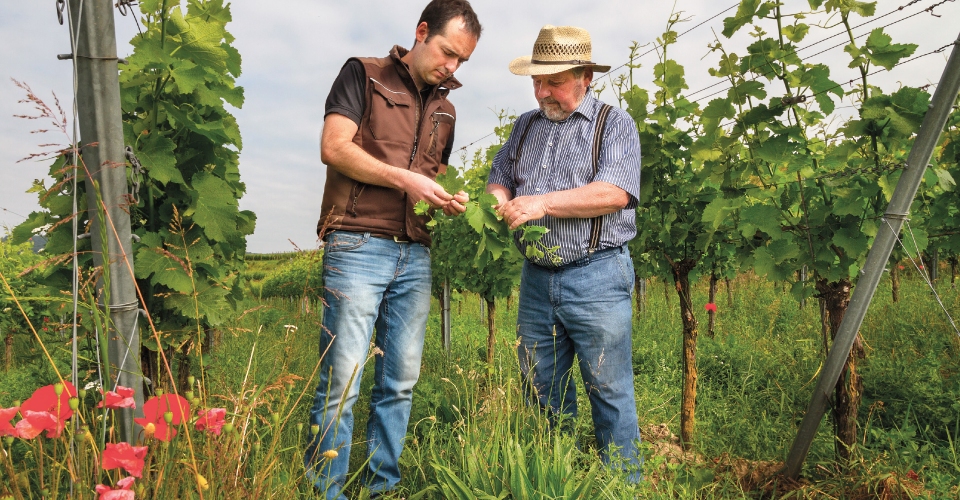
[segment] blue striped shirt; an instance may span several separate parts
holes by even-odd
[[[574,112],[562,122],[552,122],[538,109],[525,113],[516,120],[509,138],[494,158],[488,184],[498,184],[508,188],[514,197],[543,194],[582,187],[594,181],[602,181],[618,186],[629,195],[630,199],[626,208],[604,216],[598,250],[621,246],[636,235],[635,209],[638,203],[640,187],[640,147],[638,133],[634,121],[624,110],[614,107],[608,116],[601,148],[598,173],[594,177],[592,149],[596,119],[603,103],[588,94]],[[547,247],[559,246],[558,255],[562,266],[587,256],[590,242],[591,220],[582,218],[561,219],[549,216],[528,223],[550,229],[540,241]],[[516,156],[518,144],[528,123],[535,115],[540,115],[529,128],[518,163]],[[555,266],[547,256],[532,263],[549,267]],[[525,253],[525,247],[519,240],[519,231],[515,236],[520,251]]]

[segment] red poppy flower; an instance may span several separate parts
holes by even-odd
[[[222,428],[225,423],[225,416],[226,410],[223,408],[214,408],[204,412],[202,411],[199,413],[200,417],[195,424],[195,429],[199,431],[206,431],[218,436],[221,434]]]
[[[16,416],[19,411],[19,407],[14,407],[10,408],[0,408],[0,437],[5,436],[16,436],[16,428],[9,423]]]
[[[706,303],[705,306],[706,311],[711,312],[716,312],[717,310],[717,305],[714,303]]]
[[[109,470],[117,468],[122,468],[128,473],[136,477],[141,477],[144,465],[144,461],[148,448],[146,447],[135,447],[125,442],[115,444],[113,443],[107,443],[102,455],[102,465],[104,470]]]
[[[69,382],[64,382],[59,397],[57,394],[57,390],[56,386],[61,384],[49,385],[37,389],[30,398],[23,402],[20,408],[21,414],[27,411],[48,412],[52,413],[61,421],[69,419],[73,414],[73,410],[70,409],[69,403],[69,399],[77,396],[77,389]]]
[[[116,490],[105,485],[97,485],[95,489],[99,496],[98,500],[135,500],[135,493],[131,489],[135,478],[131,476],[118,481]]]
[[[105,406],[109,409],[136,408],[134,397],[134,389],[118,386],[116,392],[112,391],[109,391],[104,394],[104,400],[97,404],[97,408],[102,408]]]
[[[186,399],[176,394],[165,394],[161,396],[152,398],[143,404],[144,418],[135,418],[134,421],[142,426],[152,423],[155,427],[154,437],[161,441],[170,441],[177,433],[176,427],[186,420],[190,413],[190,405]],[[173,414],[169,425],[164,417],[167,412]]]
[[[36,437],[45,430],[47,432],[46,436],[49,438],[59,437],[62,432],[64,425],[53,413],[45,411],[28,411],[23,412],[23,418],[16,426],[15,435],[23,439],[32,439]]]

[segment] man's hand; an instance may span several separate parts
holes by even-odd
[[[406,174],[403,183],[402,188],[412,200],[422,200],[428,203],[433,209],[446,207],[450,202],[454,200],[454,196],[446,192],[443,187],[433,180],[421,174],[405,170]]]
[[[446,215],[451,216],[465,212],[466,209],[464,205],[469,201],[469,196],[464,191],[460,191],[445,205],[441,208]]]
[[[498,213],[502,216],[509,226],[512,231],[526,222],[539,219],[547,215],[547,207],[543,196],[520,196],[497,206]]]

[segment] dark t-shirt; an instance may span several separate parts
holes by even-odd
[[[343,67],[334,82],[325,103],[325,117],[331,113],[336,113],[348,117],[359,126],[365,110],[365,91],[366,77],[363,65],[359,60],[351,59]],[[441,163],[447,164],[452,151],[454,140],[454,130],[452,126],[448,141],[442,152]],[[425,102],[434,87],[426,87],[421,93],[420,102]]]

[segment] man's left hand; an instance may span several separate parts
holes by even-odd
[[[498,206],[498,212],[504,219],[512,230],[529,221],[540,219],[547,215],[547,208],[545,200],[543,196],[522,196],[513,199],[505,203]]]
[[[443,211],[446,215],[451,216],[463,213],[466,209],[464,205],[469,201],[469,196],[465,191],[460,191],[454,195],[454,198],[441,207]]]

